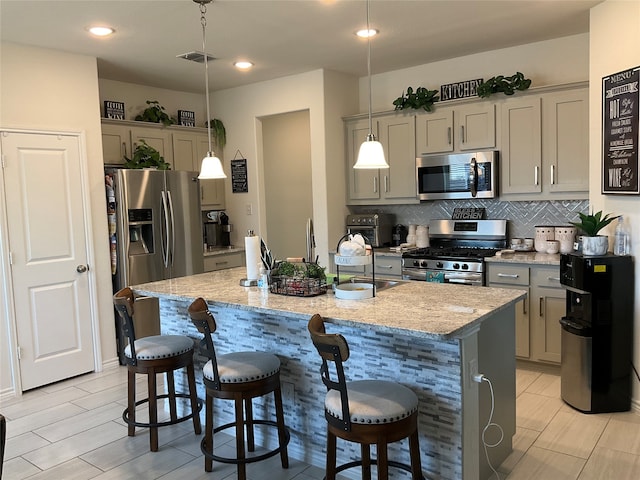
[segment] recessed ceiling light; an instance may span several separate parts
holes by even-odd
[[[372,29],[366,30],[368,29],[363,29],[356,32],[356,35],[362,38],[367,38],[372,37],[378,34],[380,32],[376,29]]]
[[[251,68],[253,65],[253,63],[248,61],[236,61],[234,64],[235,67],[239,69],[244,70]]]
[[[115,31],[113,28],[105,26],[95,26],[91,27],[88,27],[87,30],[92,34],[96,36],[100,36],[101,37],[110,35],[114,33]]]

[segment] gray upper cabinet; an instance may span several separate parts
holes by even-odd
[[[103,161],[105,165],[120,165],[125,163],[124,156],[130,158],[137,145],[143,140],[150,146],[157,150],[167,163],[173,165],[173,154],[170,133],[160,125],[151,124],[145,125],[137,125],[133,122],[103,119],[101,126],[102,133],[103,153]]]
[[[585,87],[535,94],[527,94],[500,102],[501,124],[499,141],[501,158],[501,176],[500,195],[510,200],[588,199],[588,91]]]
[[[433,112],[416,115],[416,151],[418,155],[473,150],[489,149],[496,147],[496,130],[495,107],[492,102],[485,102],[451,107],[435,105]]]
[[[372,124],[373,132],[382,144],[389,169],[354,169],[353,166],[357,160],[359,148],[369,132],[368,119],[362,118],[346,121],[347,153],[348,203],[354,205],[381,204],[399,204],[418,203],[415,176],[415,115],[391,114],[374,118]]]

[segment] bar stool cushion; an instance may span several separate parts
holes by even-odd
[[[168,358],[180,355],[194,349],[194,343],[192,339],[188,337],[179,335],[157,335],[135,339],[135,346],[136,356],[138,360],[155,360],[163,358]],[[131,358],[131,351],[128,344],[124,351],[126,357]]]
[[[346,382],[349,401],[349,409],[352,423],[363,424],[373,424],[390,423],[398,421],[409,416],[418,409],[418,399],[415,393],[408,388],[395,382],[372,380]],[[339,390],[330,390],[325,397],[325,409],[332,416],[342,420],[342,410],[340,394]]]
[[[267,378],[279,372],[280,366],[280,361],[277,356],[268,353],[260,352],[236,352],[217,356],[218,370],[221,383],[245,383]],[[212,362],[208,361],[203,368],[203,373],[204,377],[210,380],[214,381]]]

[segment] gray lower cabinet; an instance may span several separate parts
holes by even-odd
[[[243,266],[245,262],[245,256],[244,251],[236,251],[238,252],[221,253],[217,253],[214,255],[204,255],[204,272],[214,271]]]
[[[528,265],[509,263],[488,262],[488,286],[493,287],[518,289],[527,292],[527,297],[516,306],[516,356],[523,359],[545,363],[560,364],[560,355],[561,329],[559,322],[565,311],[565,290],[561,285],[559,279],[559,267],[554,265]]]
[[[381,277],[398,280],[402,279],[401,255],[386,255],[378,253],[379,254],[375,254],[375,270],[376,278]],[[371,276],[371,265],[351,266],[341,265],[339,268],[340,274],[357,275],[362,275]],[[330,265],[332,265],[331,270],[334,274],[336,271],[336,266],[334,260],[334,253],[330,253]]]

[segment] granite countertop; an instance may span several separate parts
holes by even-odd
[[[487,257],[483,260],[487,262],[516,263],[525,264],[550,265],[560,265],[560,254],[550,254],[533,251],[529,252],[505,252],[503,251],[492,257]]]
[[[256,287],[244,287],[239,285],[240,280],[246,276],[246,268],[239,267],[190,276],[154,282],[132,287],[137,294],[182,300],[192,300],[200,296],[206,299],[211,305],[274,313],[287,317],[311,316],[317,312],[333,323],[354,326],[375,326],[378,331],[398,332],[443,340],[462,338],[474,332],[486,318],[523,298],[526,294],[518,290],[412,281],[400,282],[396,286],[379,291],[374,298],[359,300],[337,299],[332,292],[314,297],[301,297],[278,295]]]
[[[242,247],[232,246],[226,247],[212,247],[203,253],[203,257],[211,256],[222,255],[231,253],[244,252],[246,248]]]

